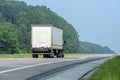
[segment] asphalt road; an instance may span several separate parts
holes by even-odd
[[[104,58],[106,59],[96,60],[98,61],[93,61],[81,64],[73,66],[72,68],[61,71],[54,74],[52,74],[43,78],[40,77],[34,80],[82,80],[80,79],[85,80],[86,80],[90,77],[91,73],[89,76],[89,72],[91,72],[97,69],[99,65],[100,65],[105,62],[105,61],[109,59],[110,58]],[[87,75],[84,77],[84,76],[86,73]]]
[[[72,64],[79,63],[86,61],[88,61],[92,59],[95,59],[104,57],[113,56],[111,55],[95,55],[93,56],[89,56],[77,57],[73,57],[57,58],[40,58],[36,59],[28,58],[19,58],[15,59],[17,58],[9,59],[0,59],[0,80],[25,80],[29,79],[34,76],[38,75],[51,71],[60,67],[64,67],[64,66]]]

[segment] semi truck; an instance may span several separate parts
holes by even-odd
[[[43,58],[52,58],[56,56],[57,58],[61,58],[64,57],[63,50],[63,30],[53,26],[49,24],[50,25],[41,25],[37,24],[36,26],[36,24],[32,24],[32,31],[31,29],[32,33],[31,39],[32,53],[32,57],[34,58],[38,58],[38,55],[41,54],[43,55]]]

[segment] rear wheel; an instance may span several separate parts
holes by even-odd
[[[43,58],[46,58],[46,56],[47,55],[43,54]]]
[[[34,58],[38,58],[38,54],[32,54],[33,59]]]
[[[43,54],[43,58],[48,58],[48,54]]]
[[[38,58],[38,54],[36,54],[36,58]]]
[[[52,54],[50,54],[49,58],[54,58],[54,55]]]
[[[63,51],[58,51],[57,58],[61,58],[64,57]]]
[[[64,58],[64,54],[62,54],[62,58]]]

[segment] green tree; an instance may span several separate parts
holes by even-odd
[[[7,22],[2,22],[4,23],[0,23],[0,36],[1,40],[4,40],[0,42],[3,44],[1,45],[3,45],[1,49],[0,47],[0,51],[2,51],[2,53],[8,53],[6,54],[12,53],[10,54],[19,53],[19,44],[17,31],[15,27],[16,27],[16,26],[12,24]]]

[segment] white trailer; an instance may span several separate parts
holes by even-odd
[[[63,50],[63,32],[62,30],[51,25],[32,25],[32,34],[31,38],[32,50],[32,57],[34,58],[38,58],[38,54],[43,54],[44,59],[46,57],[53,57],[55,56],[60,57],[64,57]]]

